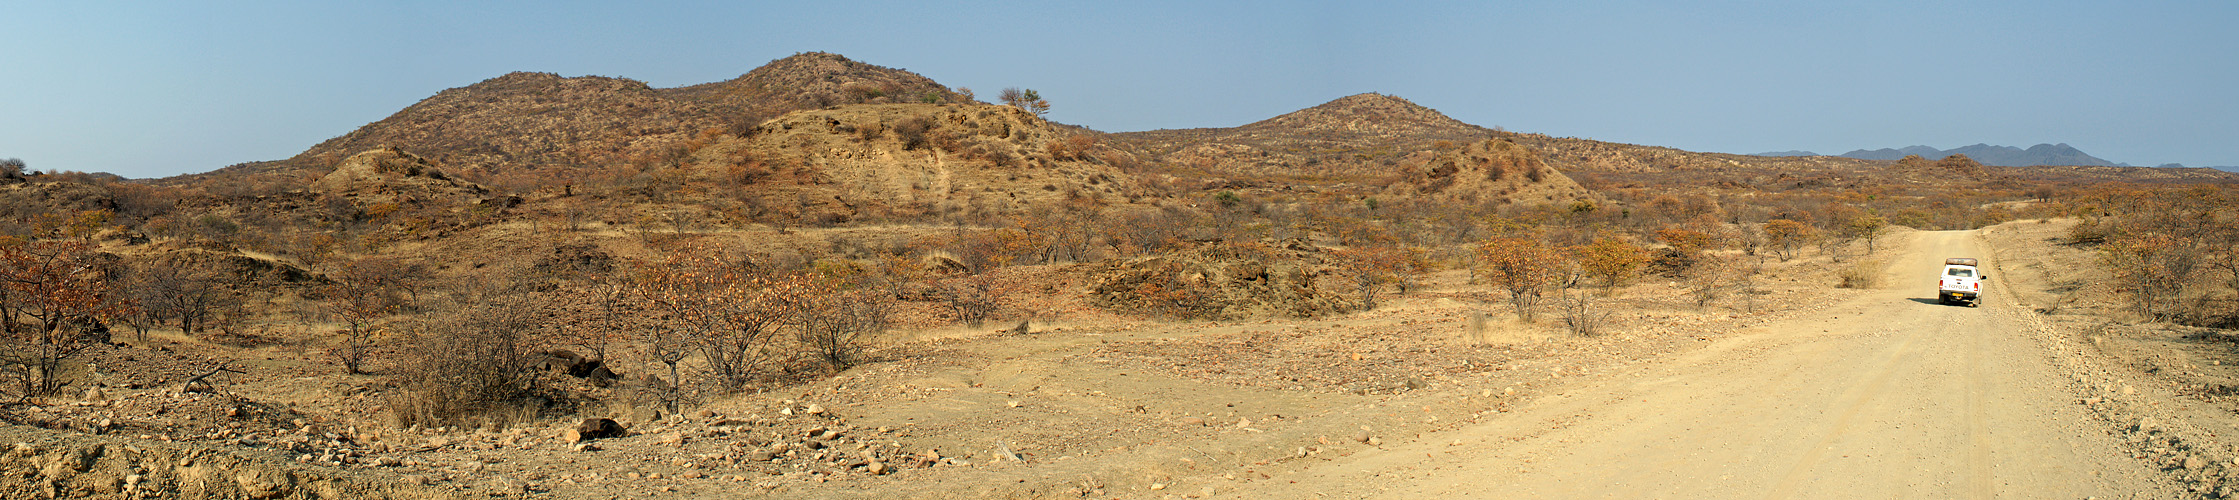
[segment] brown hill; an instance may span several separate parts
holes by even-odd
[[[1111,134],[1112,140],[1164,165],[1177,177],[1198,177],[1207,188],[1306,189],[1340,194],[1423,198],[1470,203],[1556,203],[1591,195],[1584,189],[1542,159],[1538,153],[1507,140],[1492,140],[1496,131],[1462,122],[1401,98],[1372,93],[1344,97],[1328,103],[1238,127],[1156,131]]]
[[[689,160],[697,178],[717,180],[708,184],[736,187],[738,193],[781,202],[770,208],[801,210],[804,217],[844,220],[865,217],[913,217],[981,212],[1004,213],[1068,202],[1100,204],[1125,203],[1138,189],[1113,163],[1125,162],[1128,155],[1098,143],[1093,134],[1080,134],[1014,107],[979,104],[863,104],[794,112],[764,123],[740,137],[729,136],[695,152]]]
[[[805,53],[774,61],[733,80],[671,89],[656,89],[636,80],[593,76],[567,78],[548,73],[519,72],[440,92],[389,117],[314,146],[288,160],[237,165],[209,173],[170,179],[173,184],[239,181],[228,177],[249,177],[267,185],[287,185],[316,178],[356,152],[392,146],[419,154],[459,174],[521,188],[544,186],[581,178],[586,172],[623,164],[671,162],[683,154],[684,143],[705,131],[743,131],[785,112],[853,102],[917,102],[927,99],[951,103],[963,99],[930,79],[904,71],[857,62],[836,54]]]
[[[311,185],[314,191],[335,194],[354,194],[366,192],[419,191],[439,194],[480,195],[488,192],[481,186],[454,178],[424,158],[393,148],[382,148],[356,154],[345,160],[330,173]]]
[[[1430,149],[1441,141],[1456,144],[1475,142],[1492,136],[1492,131],[1455,120],[1436,111],[1397,97],[1370,93],[1345,97],[1314,107],[1238,127],[1164,130],[1112,134],[1112,140],[1152,159],[1212,176],[1315,183],[1338,182],[1370,182],[1391,178],[1399,173],[1398,164],[1403,156]]]
[[[727,115],[749,120],[733,122],[742,129],[791,111],[852,103],[947,103],[966,102],[965,97],[928,78],[905,70],[883,67],[851,60],[837,54],[813,52],[776,60],[732,80],[660,90],[664,94],[680,100],[704,103]]]
[[[1591,198],[1593,194],[1571,179],[1545,163],[1539,154],[1515,143],[1503,140],[1488,139],[1454,147],[1442,147],[1410,154],[1399,161],[1404,176],[1384,189],[1390,197],[1411,197],[1469,204],[1500,203],[1544,204]]]

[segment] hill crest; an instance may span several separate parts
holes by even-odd
[[[1319,105],[1238,127],[1240,129],[1260,131],[1368,133],[1390,135],[1411,135],[1427,133],[1468,134],[1484,129],[1456,120],[1435,110],[1400,97],[1374,93],[1364,93],[1344,97]]]
[[[389,116],[313,146],[286,161],[258,162],[164,180],[171,185],[244,181],[289,188],[316,179],[359,151],[390,147],[411,151],[464,176],[505,188],[523,190],[564,183],[598,171],[626,165],[642,167],[675,160],[694,137],[710,131],[738,133],[790,111],[853,103],[922,102],[961,102],[965,99],[928,78],[905,71],[857,62],[836,54],[809,52],[775,60],[732,80],[660,90],[637,80],[598,76],[564,77],[553,73],[515,72],[439,92]]]

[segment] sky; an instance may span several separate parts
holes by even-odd
[[[2239,166],[2239,16],[2239,1],[1844,2],[1795,1],[1259,2],[1188,1],[1108,2],[662,2],[254,1],[138,2],[11,0],[0,4],[0,158],[21,158],[32,170],[106,172],[139,179],[202,172],[241,162],[283,159],[438,93],[515,71],[627,77],[665,88],[732,79],[774,59],[816,50],[922,74],[951,87],[1036,89],[1053,104],[1050,119],[1111,132],[1242,125],[1361,92],[1394,94],[1471,124],[1517,131],[1731,154],[1799,150],[1835,155],[1855,149],[2065,143],[2104,159],[2136,165]]]

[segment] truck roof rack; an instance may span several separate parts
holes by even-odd
[[[1946,258],[1946,265],[1978,266],[1978,262],[1976,258]]]

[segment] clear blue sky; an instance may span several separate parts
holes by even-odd
[[[630,77],[662,88],[724,80],[796,52],[823,51],[918,72],[952,87],[1037,89],[1053,103],[1052,119],[1107,131],[1236,126],[1364,91],[1402,96],[1470,123],[1519,131],[1738,154],[1801,148],[1831,155],[1859,148],[2067,143],[2113,162],[2239,165],[2239,2],[1253,2],[989,2],[954,7],[935,2],[133,2],[10,0],[0,8],[0,158],[23,158],[33,169],[94,171],[146,178],[204,171],[239,162],[284,158],[447,89],[516,71]]]

